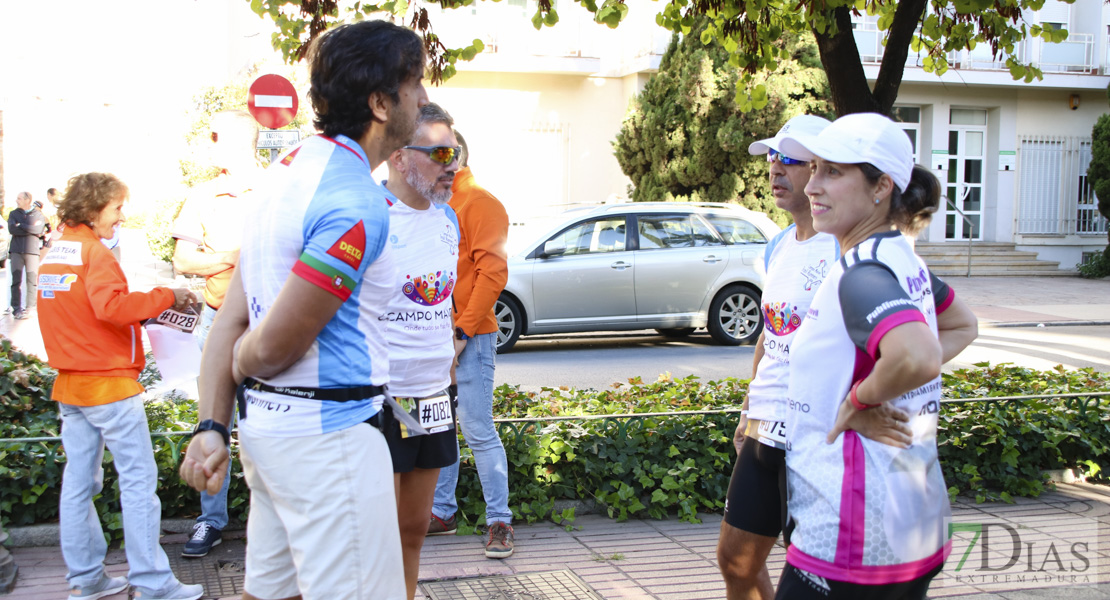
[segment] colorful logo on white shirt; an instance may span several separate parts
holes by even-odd
[[[441,271],[424,275],[406,276],[406,281],[403,285],[402,291],[405,297],[422,306],[433,306],[442,302],[450,296],[456,282],[454,274]]]
[[[796,330],[802,324],[802,316],[797,311],[797,307],[784,302],[764,304],[762,308],[766,325],[770,328],[775,335],[780,336],[788,335]]]

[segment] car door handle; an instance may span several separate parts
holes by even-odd
[[[702,258],[703,262],[710,263],[715,263],[724,260],[716,255],[708,255]]]
[[[632,265],[624,261],[618,261],[611,264],[611,268],[617,270],[623,270],[632,266]]]

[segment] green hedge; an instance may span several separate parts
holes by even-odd
[[[736,413],[511,423],[501,425],[510,468],[510,503],[519,521],[573,520],[574,509],[555,511],[556,499],[593,500],[614,518],[677,516],[694,521],[698,512],[719,512],[723,507],[734,454],[731,441]],[[974,495],[978,500],[1038,495],[1045,488],[1044,469],[1078,468],[1095,477],[1106,467],[1110,445],[1109,397],[1092,400],[1083,410],[1061,401],[992,402],[942,405],[939,436],[941,457],[951,492]],[[747,392],[747,381],[732,379],[703,382],[694,377],[674,380],[664,376],[657,382],[630,381],[601,391],[544,387],[540,393],[527,393],[503,384],[495,393],[495,415],[502,419],[615,415],[738,408]],[[55,520],[64,453],[58,444],[0,444],[0,516],[5,524],[25,524]],[[47,399],[53,372],[36,359],[14,351],[6,340],[0,347],[0,438],[57,436],[56,405]],[[986,364],[944,376],[946,398],[1110,391],[1110,376],[1089,369],[1038,371],[1011,366]],[[198,496],[177,478],[177,456],[164,438],[155,438],[164,516],[194,516],[200,508]],[[464,531],[484,522],[484,503],[471,453],[464,447],[458,494]],[[152,431],[185,431],[194,420],[195,404],[188,400],[168,398],[148,401],[147,410]],[[106,467],[106,488],[113,491],[96,499],[112,537],[121,537],[117,487],[114,472]],[[246,519],[247,491],[236,463],[230,496],[232,518]],[[147,369],[145,384],[157,379],[156,371]]]
[[[0,525],[22,525],[56,521],[62,474],[65,465],[64,450],[58,442],[0,443]],[[33,355],[26,355],[12,348],[9,340],[0,338],[0,438],[24,438],[57,437],[61,428],[56,404],[48,399],[55,372]],[[184,447],[188,436],[158,437],[153,438],[156,461],[159,468],[159,496],[164,517],[196,516],[199,512],[199,494],[187,486],[177,475],[177,446]],[[150,428],[154,432],[189,431],[195,422],[196,406],[195,401],[171,396],[147,400],[145,407]],[[112,465],[111,453],[106,451],[104,463],[104,491],[93,500],[104,519],[105,532],[115,539],[122,539],[122,515],[119,503],[118,477]],[[237,447],[233,447],[233,474],[229,491],[229,510],[231,518],[245,521],[248,504],[248,491],[238,460]],[[148,367],[139,378],[144,385],[152,385],[160,378],[149,354]]]

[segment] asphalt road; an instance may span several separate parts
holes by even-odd
[[[728,377],[749,378],[751,374],[753,346],[727,347],[716,345],[706,333],[699,332],[683,340],[673,340],[647,331],[635,332],[575,334],[526,337],[519,340],[512,352],[497,357],[496,384],[516,384],[529,391],[536,391],[543,386],[562,386],[600,389],[638,375],[648,382],[667,372],[676,378],[693,374],[706,381]],[[978,340],[945,367],[950,370],[985,361],[996,363],[1007,362],[1038,369],[1049,369],[1058,364],[1071,368],[1093,367],[1097,370],[1110,372],[1110,326],[1051,326],[1047,327],[981,327]]]

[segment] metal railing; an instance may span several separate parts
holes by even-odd
[[[967,266],[966,277],[970,277],[972,264],[972,253],[973,249],[972,242],[974,237],[975,225],[973,221],[949,198],[945,195],[945,199],[948,207],[956,212],[963,220],[968,227],[969,231],[968,239],[967,262]],[[965,186],[964,193],[959,201],[964,202],[970,193],[971,188]]]
[[[1110,66],[1110,45],[1107,50],[1107,55],[1101,65],[1097,59],[1094,34],[1069,32],[1068,39],[1057,44],[1039,39],[1029,39],[1015,44],[1013,56],[1020,61],[1037,65],[1045,72],[1082,73],[1096,73],[1100,71],[1105,74]],[[871,18],[853,21],[853,35],[863,64],[881,64],[885,51],[884,40],[888,32],[879,29],[876,21]],[[1008,70],[1002,56],[995,57],[988,44],[979,43],[974,50],[962,49],[949,52],[945,55],[951,68],[964,70]],[[907,53],[906,67],[920,67],[926,51],[915,52]]]
[[[594,415],[544,416],[513,418],[494,418],[500,436],[510,435],[518,442],[522,436],[535,431],[535,426],[542,423],[607,421],[606,426],[612,426],[616,435],[625,437],[632,428],[643,428],[643,420],[701,415],[708,416],[721,416],[741,413],[739,408],[708,410]],[[1099,398],[1110,396],[1110,391],[1100,392],[1090,392],[1002,396],[991,397],[979,396],[956,398],[941,398],[941,404],[985,404],[1009,402],[1022,402],[1032,400],[1060,400],[1066,406],[1082,416],[1089,411],[1099,411]],[[170,444],[171,451],[176,456],[180,456],[183,438],[190,436],[191,431],[151,432],[152,438],[161,438]],[[62,441],[60,437],[37,437],[33,438],[0,438],[0,448],[11,445],[57,444]],[[45,451],[50,458],[57,458],[57,451],[51,448]]]
[[[1104,236],[1108,228],[1107,220],[1098,213],[1096,197],[1086,175],[1092,158],[1092,139],[1086,136],[1020,135],[1018,150],[1018,190],[1015,214],[1015,229],[1018,234],[1055,236],[1090,235]]]

